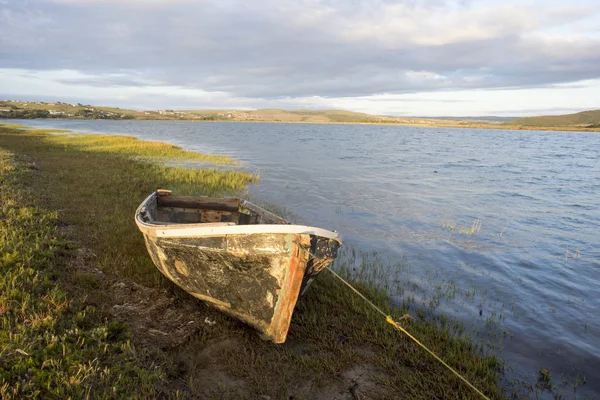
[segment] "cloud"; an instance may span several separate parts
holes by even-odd
[[[104,4],[114,6],[112,5],[124,6],[131,5],[148,7],[146,6],[168,6],[197,3],[203,0],[127,0],[127,2],[120,0],[44,0],[48,3],[63,4],[75,6],[93,5]]]
[[[83,74],[78,71],[62,70],[56,70],[45,73],[45,79],[58,83],[69,85],[84,85],[96,87],[109,87],[113,88],[128,87],[142,87],[165,86],[166,84],[162,82],[139,77],[135,71],[131,71],[115,73],[105,73],[94,75]],[[22,76],[32,76],[31,71],[29,74],[25,73],[21,73]]]
[[[551,1],[390,1],[376,0],[348,1],[293,0],[249,2],[229,0],[219,2],[136,0],[124,2],[113,0],[32,0],[21,2],[0,0],[0,68],[43,72],[52,71],[73,71],[69,74],[43,75],[45,79],[64,85],[83,85],[94,90],[105,87],[145,87],[184,88],[205,93],[223,93],[231,99],[253,99],[253,105],[316,97],[327,99],[456,90],[530,88],[600,78],[600,11],[593,1],[565,2]]]
[[[319,96],[283,97],[274,99],[238,97],[225,92],[211,92],[188,87],[157,85],[144,85],[120,86],[114,85],[94,85],[93,82],[100,81],[104,78],[68,70],[52,71],[33,71],[9,69],[0,69],[0,98],[21,100],[62,101],[71,103],[100,104],[139,109],[224,109],[275,108],[298,109],[345,109],[382,115],[444,116],[503,115],[507,116],[524,115],[554,114],[562,112],[573,112],[597,107],[596,95],[600,90],[600,80],[596,80],[526,89],[521,88],[486,90],[477,89],[395,94],[386,94],[335,98]]]

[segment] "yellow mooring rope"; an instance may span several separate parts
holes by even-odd
[[[483,393],[444,361],[432,351],[430,350],[394,320],[368,299],[361,293],[334,271],[330,268],[327,268],[330,272],[351,289],[370,305],[373,308],[385,317],[386,321],[399,331],[405,334],[427,352],[447,368],[484,399],[489,400]]]

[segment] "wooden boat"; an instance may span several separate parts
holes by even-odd
[[[263,338],[278,343],[285,342],[291,319],[298,297],[303,294],[317,273],[329,266],[335,257],[341,242],[336,232],[314,227],[290,224],[285,220],[247,201],[236,198],[215,198],[196,196],[174,196],[167,190],[157,190],[144,200],[136,211],[135,220],[138,227],[143,234],[148,251],[156,267],[168,278],[192,295],[255,328]]]

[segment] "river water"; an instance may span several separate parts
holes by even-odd
[[[467,331],[506,361],[505,384],[532,397],[552,397],[549,391],[523,389],[528,385],[535,385],[540,369],[550,369],[554,391],[568,397],[600,397],[600,134],[588,132],[557,132],[430,128],[396,126],[259,123],[207,123],[136,121],[43,121],[11,121],[16,123],[86,132],[116,133],[172,143],[193,151],[228,155],[244,163],[242,167],[261,174],[261,183],[251,188],[252,195],[290,210],[300,222],[339,231],[346,247],[370,254],[371,259],[387,265],[393,301],[462,321]]]

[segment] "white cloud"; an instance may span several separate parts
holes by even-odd
[[[402,48],[414,45],[438,46],[469,41],[492,39],[506,35],[517,35],[539,28],[539,11],[526,6],[486,4],[470,9],[450,9],[446,7],[433,8],[427,3],[394,3],[375,8],[369,8],[362,12],[344,17],[339,24],[341,28],[340,33],[342,37],[352,41],[369,41],[390,48]]]
[[[0,2],[0,68],[5,68],[0,94],[41,96],[68,95],[110,102],[110,98],[133,102],[173,108],[175,104],[157,104],[161,101],[193,106],[210,106],[210,101],[219,102],[220,107],[304,106],[345,106],[376,113],[402,113],[457,112],[507,110],[518,101],[495,101],[502,91],[538,102],[555,111],[559,106],[544,96],[522,95],[538,88],[571,82],[589,82],[600,77],[600,10],[594,0],[564,3],[556,0],[502,1],[407,1],[365,0],[350,2],[339,0],[224,1],[218,2],[139,0],[29,0],[25,2]],[[457,103],[445,98],[450,93],[456,98],[472,92],[459,109],[448,106]],[[563,97],[561,102],[596,107],[591,103]],[[395,102],[381,100],[381,96],[393,96]],[[477,91],[484,93],[489,100],[481,99]],[[429,97],[427,103],[417,100]],[[156,98],[143,98],[150,93]]]
[[[472,116],[483,115],[516,116],[569,113],[599,107],[597,95],[600,91],[600,79],[560,85],[548,88],[532,88],[508,90],[469,90],[332,98],[317,96],[273,99],[249,98],[233,96],[225,92],[212,92],[172,85],[102,86],[92,86],[85,84],[85,80],[95,81],[106,76],[97,77],[67,70],[42,72],[10,69],[0,69],[0,97],[37,99],[42,98],[48,101],[80,102],[133,108],[162,109],[166,108],[181,109],[252,109],[256,108],[319,109],[344,109],[380,115],[419,116]],[[121,74],[111,78],[122,78]]]
[[[42,2],[71,5],[75,6],[96,5],[107,4],[107,5],[130,6],[168,6],[186,4],[197,4],[203,2],[203,0],[42,0]]]

